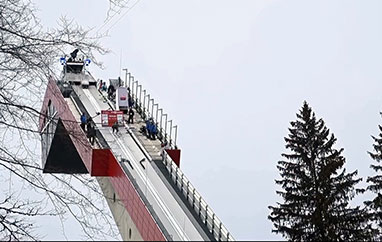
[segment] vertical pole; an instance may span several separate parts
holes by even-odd
[[[162,124],[163,110],[161,107],[160,109],[157,109],[161,111],[160,122],[160,131],[163,137],[162,128]]]
[[[156,111],[155,122],[158,123],[158,110],[159,104],[157,103],[152,106],[156,106]]]
[[[147,117],[149,117],[149,110],[150,98],[150,94],[147,94],[148,98],[147,109],[147,113],[148,113]]]
[[[146,90],[143,90],[143,94],[144,92],[143,97],[144,97],[143,100],[143,105],[141,105],[141,108],[143,106],[143,110],[142,110],[144,117],[145,115],[145,106],[146,94]]]
[[[169,144],[171,148],[172,140],[171,136],[172,134],[172,120],[169,120],[170,125],[169,136]]]
[[[165,118],[166,116],[165,123],[165,135],[164,135],[166,142],[167,140],[167,114],[164,114]]]
[[[124,85],[122,86],[127,87],[127,74],[128,76],[127,72],[128,74],[128,70],[129,69],[125,68],[122,70],[125,71],[125,78]]]
[[[133,86],[134,88],[134,82],[132,82],[132,89],[130,95],[131,93],[132,99],[134,96],[134,91]],[[130,80],[129,79],[129,81],[130,81]]]
[[[140,87],[139,98],[139,106],[141,106],[141,102],[142,98],[141,100],[142,92],[142,85],[140,84],[139,86],[138,84],[137,89],[138,91],[138,86]],[[137,101],[136,104],[138,108],[138,99],[137,97]]]
[[[131,89],[132,93],[132,97],[136,97],[136,92],[134,96],[134,83],[135,83],[138,81],[135,82],[134,79],[133,75],[131,79],[132,79],[132,91]]]
[[[154,118],[154,112],[153,114],[154,108],[154,99],[153,98],[149,100],[152,100],[151,115],[151,117]],[[156,120],[155,121],[156,123]]]
[[[177,132],[178,126],[176,125],[173,126],[175,130],[174,143],[175,148],[177,145],[176,146],[177,138]]]
[[[132,95],[133,101],[135,97],[136,102],[138,100],[137,91],[139,85],[138,84],[138,80],[132,82],[133,90],[134,88],[134,83],[136,83],[135,87],[136,86],[135,90],[136,88],[135,94],[133,97]],[[134,76],[132,79],[134,80]]]

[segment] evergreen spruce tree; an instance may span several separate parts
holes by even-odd
[[[357,171],[348,174],[344,168],[345,159],[341,154],[344,150],[332,148],[337,139],[331,134],[322,119],[317,120],[314,113],[305,100],[301,110],[297,115],[297,120],[291,122],[290,134],[285,138],[286,147],[291,153],[281,155],[287,160],[279,161],[277,167],[280,172],[281,180],[276,180],[276,184],[280,185],[284,190],[276,192],[285,200],[275,206],[269,206],[271,213],[268,218],[273,222],[274,226],[273,232],[281,234],[289,240],[320,241],[359,240],[367,240],[371,238],[371,231],[366,212],[359,207],[350,207],[349,203],[358,191],[354,186],[362,179],[356,178]]]
[[[367,181],[368,185],[367,190],[375,194],[374,199],[370,201],[366,201],[365,204],[369,207],[374,221],[377,226],[378,234],[376,237],[377,240],[382,240],[382,181],[382,164],[380,163],[382,159],[382,125],[378,125],[380,132],[378,137],[371,136],[375,143],[373,145],[374,152],[368,152],[371,157],[376,163],[370,166],[376,174],[372,177],[368,177]]]

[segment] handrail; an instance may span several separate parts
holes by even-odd
[[[171,148],[176,149],[177,147],[176,141],[177,141],[178,125],[171,125],[168,133],[165,131],[164,133],[162,118],[158,118],[159,115],[154,115],[154,106],[156,106],[156,113],[158,114],[158,110],[162,110],[161,117],[168,115],[164,114],[162,108],[159,108],[159,104],[154,102],[153,98],[149,98],[146,104],[146,97],[151,95],[145,91],[147,90],[142,91],[142,86],[140,83],[138,86],[138,80],[136,80],[130,83],[126,81],[124,82],[126,85],[129,84],[130,94],[135,104],[135,108],[137,112],[145,122],[150,116],[155,122],[158,132],[158,138],[163,142],[168,141]],[[172,130],[176,127],[175,133],[175,137],[172,137]],[[167,127],[167,123],[173,120],[167,121],[167,118],[165,122],[165,127]],[[131,78],[134,80],[134,76],[130,74],[129,78]],[[138,92],[138,87],[140,87],[139,90],[139,95]],[[151,109],[149,106],[151,102]],[[143,91],[144,95],[141,95]]]
[[[181,170],[171,158],[169,155],[166,155],[163,163],[168,171],[172,180],[181,193],[186,199],[199,217],[204,223],[209,231],[217,241],[236,241],[233,237],[228,231],[228,229],[224,226],[222,222],[216,215],[208,205],[207,203],[197,191],[196,189],[190,182]]]

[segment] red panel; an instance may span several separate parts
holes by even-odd
[[[69,133],[71,139],[87,169],[90,173],[91,169],[92,153],[92,148],[83,130],[80,128],[79,123],[75,118],[57,85],[55,81],[50,77],[47,87],[40,115],[39,122],[39,131],[45,126],[44,119],[44,115],[48,107],[49,100],[56,109],[57,113],[56,118],[61,118],[66,129]]]
[[[179,149],[166,149],[166,151],[174,162],[175,162],[178,167],[180,167],[180,156],[181,150]]]
[[[119,165],[117,161],[114,157],[112,153],[109,149],[93,149],[92,165],[91,176],[118,176],[119,171]]]

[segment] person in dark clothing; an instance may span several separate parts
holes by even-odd
[[[92,125],[88,131],[89,141],[93,146],[94,144],[94,143],[96,132],[95,127]]]
[[[102,78],[99,82],[99,89],[98,87],[99,91],[102,91],[103,83]]]
[[[134,102],[130,94],[128,94],[128,106],[131,110],[132,106],[133,108]]]
[[[108,88],[108,97],[110,100],[113,94],[114,94],[115,90],[114,86],[111,84],[110,84]]]
[[[128,112],[128,118],[127,123],[130,124],[130,123],[133,124],[134,114],[134,112],[132,108],[130,108]]]
[[[157,138],[155,137],[157,134],[157,129],[156,125],[153,120],[152,118],[151,121],[151,139],[154,140]]]
[[[84,132],[85,130],[85,128],[87,121],[86,115],[83,111],[83,115],[82,113],[80,120],[81,122],[80,126],[83,130]]]
[[[70,53],[71,58],[72,56],[72,58],[74,62],[77,56],[78,51],[79,53],[79,49],[75,49],[74,51]]]
[[[119,126],[117,120],[112,126],[112,131],[114,134],[114,130],[118,135],[119,129],[118,128]]]
[[[151,136],[151,123],[149,119],[147,120],[146,121],[146,134],[149,139]]]
[[[156,125],[154,123],[153,119],[151,118],[147,120],[146,123],[147,137],[150,139],[155,140],[155,136],[157,132]]]
[[[94,140],[96,133],[94,125],[92,122],[92,118],[90,116],[89,119],[87,121],[87,136],[89,140],[89,141],[93,146],[94,144]]]

